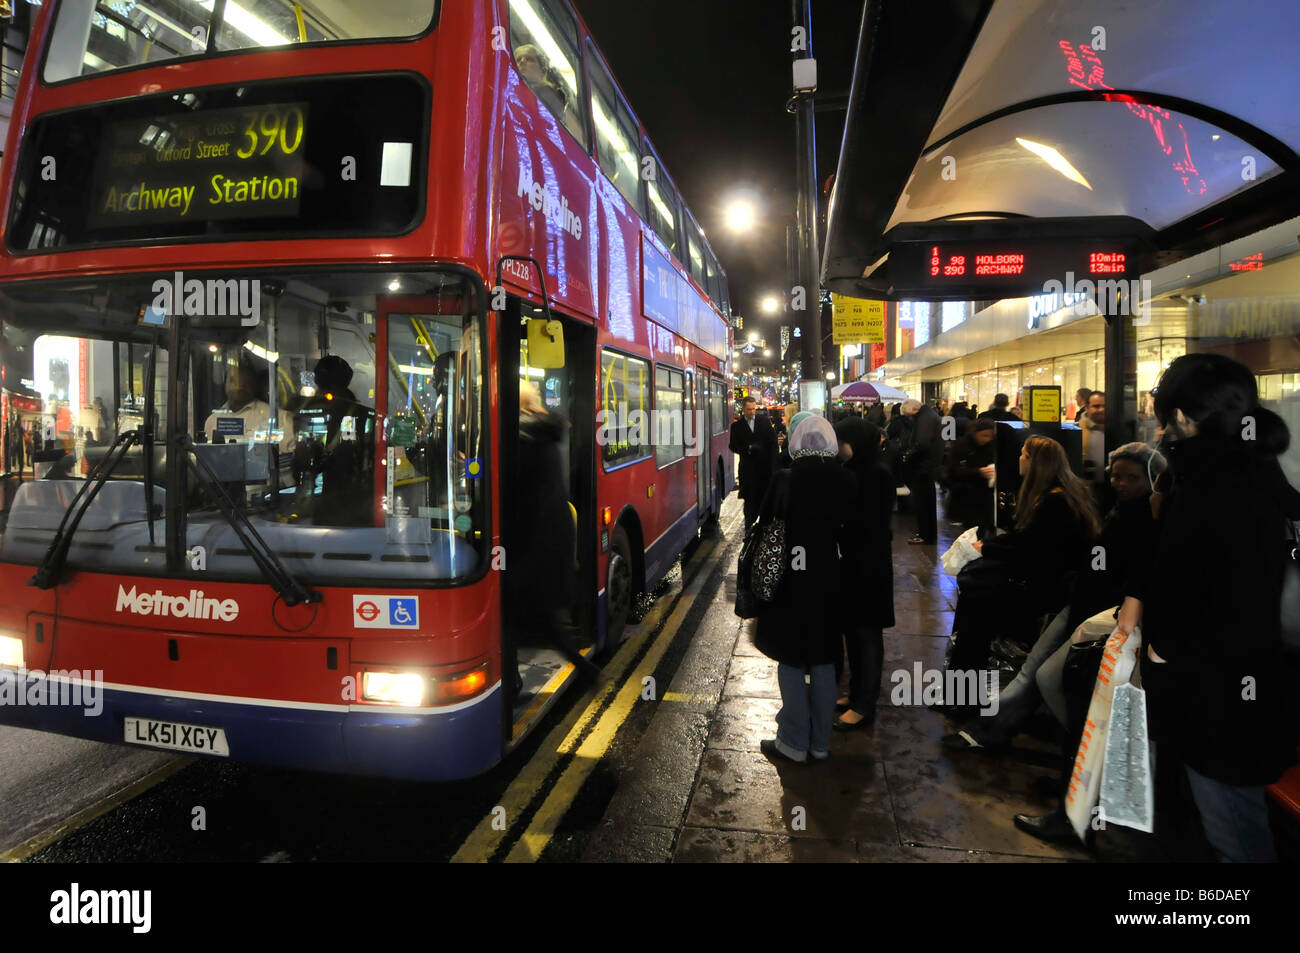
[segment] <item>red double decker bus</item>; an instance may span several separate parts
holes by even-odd
[[[533,384],[546,408],[572,421],[562,453],[576,535],[577,622],[596,652],[618,644],[635,594],[653,587],[731,489],[727,445],[730,327],[725,275],[567,0],[301,0],[56,0],[39,12],[5,150],[0,268],[0,349],[8,379],[30,383],[45,417],[32,469],[9,475],[0,520],[0,695],[0,721],[88,738],[314,769],[424,779],[467,777],[496,764],[538,720],[574,672],[556,649],[511,622],[504,577],[534,568],[509,561],[521,487],[541,475],[519,471],[520,381]],[[77,690],[103,683],[102,713],[76,706]]]

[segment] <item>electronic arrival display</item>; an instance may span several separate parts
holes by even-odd
[[[92,187],[89,222],[92,228],[185,220],[295,216],[299,210],[303,185],[303,157],[308,130],[308,105],[302,102],[220,110],[169,117],[153,116],[110,124],[100,156],[100,174]]]
[[[18,182],[5,239],[13,253],[38,253],[101,245],[246,238],[341,237],[406,234],[423,216],[428,182],[428,146],[431,118],[431,89],[421,77],[407,73],[381,73],[208,87],[97,103],[36,117],[24,136],[18,159]]]
[[[1130,242],[1099,239],[969,239],[948,241],[898,243],[891,247],[889,262],[890,283],[896,293],[921,298],[975,298],[1041,292],[1045,283],[1054,280],[1062,283],[1124,279],[1140,271],[1136,246]]]

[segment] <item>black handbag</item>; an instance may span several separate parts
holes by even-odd
[[[1300,524],[1287,520],[1291,538],[1284,541],[1285,555],[1281,600],[1281,641],[1286,652],[1300,655]]]
[[[737,572],[735,614],[742,619],[753,619],[759,615],[759,605],[750,585],[751,575],[758,535],[757,528],[752,528],[745,536],[740,553]]]
[[[766,524],[759,527],[755,534],[756,538],[750,578],[750,587],[755,597],[760,603],[769,604],[776,600],[786,565],[785,520],[774,518]]]

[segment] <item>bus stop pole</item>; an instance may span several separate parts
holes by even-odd
[[[796,221],[801,240],[799,244],[800,270],[798,285],[802,287],[804,292],[802,325],[803,351],[802,379],[823,382],[821,321],[820,264],[817,230],[818,198],[815,143],[815,105],[812,91],[796,92],[797,101],[796,110]],[[813,58],[811,38],[811,0],[792,0],[793,24],[802,28],[805,49],[792,51],[794,61]]]

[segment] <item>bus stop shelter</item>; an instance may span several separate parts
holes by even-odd
[[[1300,8],[1293,0],[1262,0],[1248,9],[1220,0],[939,0],[921,5],[902,0],[867,0],[861,25],[843,142],[829,208],[821,284],[838,293],[870,298],[979,301],[1042,294],[1048,281],[1087,277],[1135,288],[1132,278],[1300,215],[1300,114],[1290,88]],[[1134,322],[1141,303],[1130,298],[1107,303],[1105,388],[1108,393],[1110,446],[1132,438],[1136,409]]]

